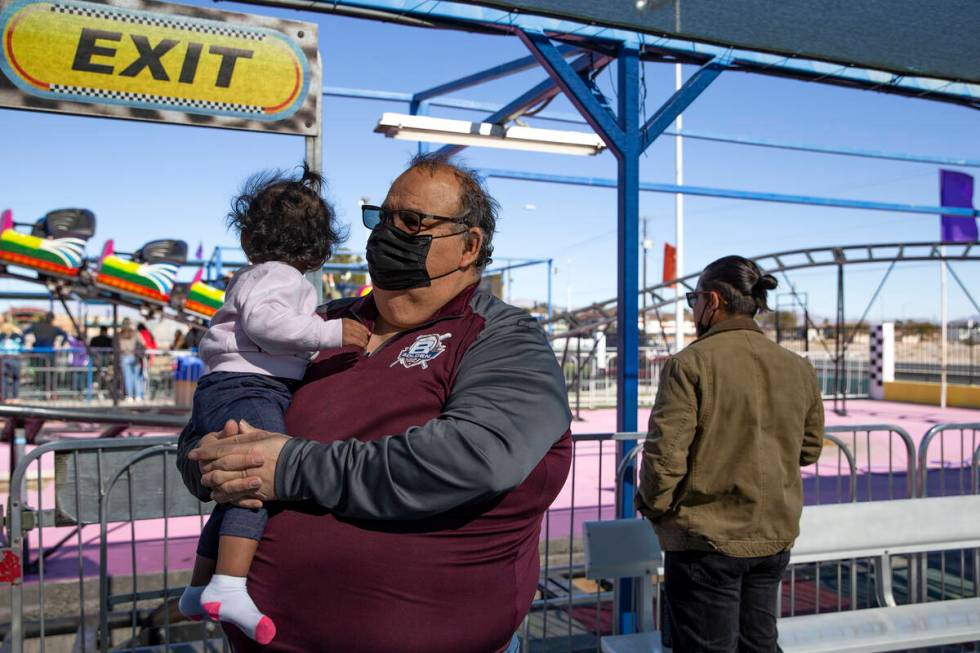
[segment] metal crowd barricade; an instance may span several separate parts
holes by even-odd
[[[980,446],[980,422],[973,423],[954,423],[938,424],[929,429],[920,442],[918,452],[919,475],[918,480],[918,495],[922,497],[931,496],[943,496],[951,494],[971,494],[977,492],[976,483],[970,484],[973,452]],[[930,456],[936,453],[940,457],[931,465]]]
[[[581,529],[585,521],[615,519],[617,487],[615,475],[616,441],[644,438],[646,433],[602,433],[598,434],[573,434],[571,465],[568,482],[556,502],[562,507],[553,507],[546,512],[542,523],[540,544],[541,572],[538,592],[532,602],[531,611],[522,628],[523,650],[528,651],[532,641],[565,639],[569,651],[591,646],[603,615],[601,608],[603,602],[612,600],[612,586],[586,581],[583,576],[584,564]]]
[[[566,346],[555,351],[562,367],[568,391],[569,401],[577,415],[580,410],[615,406],[617,394],[616,371],[616,349],[603,347],[599,352],[592,338],[575,339],[571,338],[566,341]],[[662,347],[643,347],[640,352],[640,363],[638,371],[638,398],[640,405],[652,405],[655,399],[661,368],[670,357]],[[850,355],[845,358],[843,366],[844,379],[842,384],[848,398],[859,399],[869,397],[869,361],[865,355]],[[832,397],[838,387],[836,377],[836,365],[831,355],[818,351],[810,351],[804,355],[816,370],[822,394],[826,398]]]
[[[111,402],[115,396],[120,402],[126,400],[123,363],[116,365],[113,349],[100,348],[39,348],[16,352],[8,351],[0,352],[0,399],[30,402],[57,402],[63,406]],[[172,403],[175,395],[175,368],[178,360],[191,352],[150,350],[138,361],[134,378],[145,403]]]
[[[4,399],[23,399],[28,401],[47,400],[70,397],[91,400],[93,388],[99,389],[98,367],[96,367],[84,348],[52,348],[48,347],[4,352],[0,355],[0,396]]]
[[[971,494],[980,493],[978,485],[978,466],[980,462],[980,422],[938,424],[930,428],[919,443],[917,489],[919,497]],[[973,596],[980,596],[980,548],[971,550],[948,551],[920,556],[918,562],[922,601],[939,600],[968,596],[967,579],[972,578]],[[976,516],[960,516],[964,518],[980,518]]]
[[[869,424],[865,425],[839,425],[826,427],[827,439],[854,458],[850,463],[853,486],[850,492],[850,501],[861,501],[912,498],[916,496],[917,459],[915,443],[907,431],[899,426],[887,424]],[[814,467],[815,492],[822,497],[820,487],[820,460]],[[838,463],[838,476],[841,467]],[[821,500],[814,503],[827,503]],[[841,496],[838,489],[836,496]]]
[[[826,428],[826,440],[837,449],[836,453],[826,445],[819,461],[811,467],[811,473],[804,472],[804,496],[810,495],[807,504],[833,503],[914,498],[916,486],[916,453],[914,440],[903,428],[888,424],[830,426]],[[788,568],[780,596],[781,613],[787,616],[845,610],[872,606],[875,600],[875,569],[870,559],[852,559],[830,563],[793,564]],[[893,569],[899,577],[895,582],[911,601],[915,599],[917,568],[913,554],[894,561]],[[847,462],[849,485],[846,494],[842,490],[842,457]],[[836,473],[827,473],[827,462]],[[833,592],[825,592],[825,588],[834,588]]]
[[[183,548],[184,569],[176,570],[180,540],[193,547],[205,510],[184,491],[174,466],[174,437],[149,437],[52,442],[38,447],[21,459],[11,478],[7,544],[25,563],[27,575],[11,587],[11,616],[4,651],[23,653],[25,638],[36,639],[40,650],[55,650],[56,638],[73,637],[78,651],[200,649],[225,645],[214,626],[179,623],[170,603],[184,583],[193,548]],[[616,518],[616,499],[629,465],[615,463],[617,442],[646,438],[646,433],[574,434],[569,482],[553,508],[544,515],[540,545],[542,568],[539,590],[523,628],[525,647],[546,645],[551,651],[597,648],[599,635],[612,631],[613,579],[589,581],[584,578],[582,523]],[[953,433],[972,445],[980,424],[936,426],[924,439],[917,455],[912,439],[902,428],[889,425],[829,426],[828,443],[818,464],[804,470],[807,503],[847,502],[912,497],[928,470],[929,452]],[[786,615],[852,609],[874,602],[874,566],[865,559],[789,568],[780,599]],[[918,591],[935,591],[936,578],[926,576],[930,566],[895,562],[896,587],[913,601]],[[947,582],[947,571],[965,587],[970,559],[962,554],[958,574],[942,559],[940,581],[943,594],[956,583]],[[969,459],[970,491],[977,492],[977,476],[980,471],[980,446],[974,446]],[[150,533],[146,524],[155,524],[158,532]],[[128,416],[138,424],[140,415]],[[943,488],[959,488],[945,482]]]
[[[23,563],[22,574],[11,574],[9,624],[1,650],[20,653],[26,650],[71,650],[81,652],[123,650],[146,652],[165,650],[201,651],[226,649],[219,629],[211,623],[182,622],[174,610],[175,598],[188,579],[196,540],[207,509],[185,490],[175,466],[175,436],[61,440],[44,444],[25,454],[11,474],[4,561]],[[130,415],[131,422],[157,421],[161,416]]]
[[[980,446],[978,446],[973,455],[971,469],[971,488],[973,493],[980,493]]]
[[[542,526],[542,569],[539,591],[532,604],[532,610],[523,627],[524,651],[547,643],[548,650],[598,650],[599,635],[612,632],[615,578],[592,582],[585,579],[582,551],[582,524],[587,521],[615,519],[617,498],[627,470],[639,468],[629,464],[643,449],[636,446],[627,460],[615,465],[616,443],[625,440],[643,440],[647,433],[625,433],[579,434],[573,435],[573,454],[568,485],[554,508],[546,513]],[[804,469],[806,503],[831,503],[915,497],[916,461],[914,442],[907,432],[894,425],[828,426],[825,450],[817,464]],[[787,570],[782,599],[786,615],[856,608],[874,600],[874,568],[867,559],[833,563],[797,565]],[[897,565],[898,574],[915,573],[915,565]],[[837,588],[827,594],[826,587]]]

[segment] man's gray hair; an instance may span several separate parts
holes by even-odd
[[[411,160],[407,170],[420,169],[433,173],[439,170],[450,170],[459,182],[461,187],[460,204],[463,219],[466,225],[479,228],[483,235],[483,241],[475,265],[482,270],[492,261],[493,246],[492,242],[499,210],[499,204],[486,190],[483,178],[477,171],[464,165],[447,155],[434,152],[415,155]]]

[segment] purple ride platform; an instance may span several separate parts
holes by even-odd
[[[580,536],[583,522],[599,519],[612,519],[615,512],[615,444],[585,441],[576,445],[573,467],[565,486],[546,515],[542,528],[541,540],[567,540],[569,535]],[[193,564],[197,536],[202,522],[197,516],[137,522],[134,528],[127,523],[110,525],[108,541],[108,570],[111,576],[133,574],[133,550],[129,542],[135,538],[136,569],[141,574],[162,572],[164,566],[173,571],[189,569]],[[917,445],[929,428],[940,423],[980,422],[980,411],[861,400],[848,402],[848,416],[837,416],[827,404],[827,425],[891,424],[904,428]],[[862,433],[856,444],[858,474],[857,493],[859,499],[905,498],[907,485],[905,451],[899,446],[893,446],[891,468],[885,434],[872,434],[868,441]],[[87,577],[98,576],[99,530],[96,524],[82,529],[81,557],[75,536],[45,563],[45,578],[52,581],[78,579],[79,569]],[[819,475],[810,468],[804,471],[804,490],[807,503],[846,501],[847,483],[837,479],[839,456],[834,446],[827,446],[822,457]],[[940,494],[943,484],[947,493],[962,493],[963,474],[957,472],[963,465],[960,447],[946,447],[944,460],[936,447],[929,461],[929,495]],[[615,426],[615,409],[582,411],[583,420],[572,423],[573,433],[580,434],[612,432]],[[42,501],[45,508],[53,507],[53,464],[50,457],[45,457],[47,464],[42,467]],[[72,528],[44,528],[44,547],[49,547],[71,533]],[[8,476],[9,448],[0,449],[0,479]],[[638,423],[644,430],[649,413],[648,407],[639,412]],[[36,558],[37,532],[32,530],[30,541]],[[37,504],[37,491],[32,489],[27,496],[30,504]],[[35,575],[24,578],[28,582],[37,582]],[[3,491],[0,502],[7,503],[7,495]],[[159,430],[145,435],[163,435]],[[164,529],[169,541],[164,545]],[[841,435],[847,443],[851,436]]]

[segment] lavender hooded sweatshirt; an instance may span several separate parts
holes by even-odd
[[[249,373],[293,379],[301,379],[312,356],[321,350],[342,346],[342,322],[338,319],[325,321],[315,314],[316,296],[314,288],[296,268],[281,262],[268,262],[240,268],[227,287],[224,305],[216,313],[200,345],[200,354],[209,372],[226,372]]]

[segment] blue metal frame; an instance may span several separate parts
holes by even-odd
[[[701,131],[685,128],[683,138],[775,149],[883,160],[888,160],[965,167],[980,168],[980,160],[958,157],[947,157],[888,151],[868,150],[860,148],[834,147],[809,143],[787,142],[761,138]],[[324,89],[323,96],[332,97],[411,103],[413,95],[408,93],[331,86]],[[429,106],[484,112],[496,112],[502,105],[456,98],[445,98],[426,101]],[[580,115],[560,112],[545,111],[535,115],[536,120],[575,124],[587,124]],[[668,129],[661,133],[668,136],[680,136],[678,132]]]
[[[617,168],[619,182],[617,194],[618,222],[617,319],[617,432],[636,432],[638,404],[639,310],[638,306],[639,282],[639,160],[643,150],[639,119],[639,65],[638,50],[624,46],[620,53],[617,73],[618,103],[618,122],[623,136]],[[619,503],[619,518],[634,516],[632,476],[627,473]],[[617,465],[636,444],[630,441],[622,441],[618,443]]]
[[[617,297],[617,431],[636,431],[638,404],[639,323],[639,174],[640,156],[653,141],[730,63],[727,58],[714,59],[707,64],[686,84],[641,128],[640,121],[640,53],[636,44],[622,43],[617,52],[618,105],[616,116],[594,95],[593,90],[561,56],[549,38],[541,32],[519,31],[518,35],[586,120],[617,157],[617,226],[618,236]],[[616,588],[616,610],[617,632],[632,633],[639,622],[632,581],[622,578]],[[633,469],[624,474],[625,481],[617,498],[617,515],[622,518],[635,516]],[[617,465],[630,458],[629,453],[637,444],[627,441],[617,442]]]
[[[623,145],[623,132],[611,112],[602,105],[585,82],[560,54],[557,49],[543,33],[520,31],[518,35],[542,66],[555,81],[576,108],[608,146],[618,157]]]
[[[365,8],[418,19],[452,28],[464,28],[468,24],[503,33],[539,32],[560,39],[573,39],[578,43],[605,44],[614,47],[625,44],[638,48],[644,59],[664,60],[671,59],[689,63],[704,63],[718,56],[729,56],[739,69],[764,74],[788,76],[808,81],[843,85],[890,93],[948,101],[975,107],[980,105],[980,85],[938,79],[906,76],[875,70],[725,47],[680,39],[645,34],[597,25],[589,25],[572,21],[436,0],[332,0],[326,2],[303,4],[304,10],[317,11],[319,5],[329,7],[338,5]]]
[[[508,262],[504,266],[491,269],[484,271],[484,274],[498,274],[512,270],[537,265],[545,264],[553,259],[493,259],[496,260],[500,260]]]
[[[427,101],[420,101],[413,97],[410,103],[410,114],[415,115],[429,115],[430,103]],[[429,149],[429,143],[420,141],[418,143],[418,153],[421,154],[427,153]]]
[[[672,124],[676,119],[722,72],[730,67],[732,61],[727,57],[717,57],[704,65],[691,76],[644,125],[641,132],[642,146],[643,151]]]
[[[980,217],[980,210],[960,207],[931,206],[809,196],[777,193],[773,193],[651,182],[640,182],[639,191],[663,193],[682,193],[686,195],[818,206],[867,210],[876,210],[901,213],[952,215],[966,217]],[[498,169],[482,169],[481,173],[487,177],[605,188],[617,188],[617,180],[604,178],[561,175]]]
[[[517,35],[554,81],[540,84],[506,106],[494,110],[490,121],[506,120],[511,112],[523,110],[549,95],[556,84],[617,157],[617,181],[610,180],[490,170],[488,176],[616,188],[618,209],[617,332],[617,430],[634,432],[637,421],[637,384],[639,352],[639,194],[640,190],[854,208],[870,208],[903,212],[960,214],[960,212],[928,207],[658,184],[644,184],[639,181],[639,156],[723,71],[729,68],[860,87],[905,95],[923,96],[980,107],[980,85],[904,77],[876,71],[733,49],[479,7],[427,0],[333,0],[333,5],[360,6],[404,16],[418,17],[435,24],[458,28],[468,24]],[[701,68],[642,126],[640,122],[639,73],[641,59],[701,64]],[[566,54],[552,43],[552,38],[603,52],[616,51],[618,64],[618,110],[615,115],[588,80],[564,59]],[[503,76],[528,64],[525,57],[410,96],[410,111],[422,111],[425,103],[439,95]],[[616,630],[623,633],[632,632],[639,620],[630,582],[617,585]],[[617,499],[617,511],[620,516],[634,516],[633,484],[627,481]],[[623,461],[634,444],[617,444],[617,461]],[[865,152],[848,151],[840,154],[866,156]],[[625,473],[627,480],[636,477],[632,472]],[[770,147],[770,143],[747,143]]]
[[[538,84],[486,117],[482,122],[494,124],[502,124],[514,119],[530,108],[553,97],[558,94],[560,90],[554,80],[550,78]],[[571,64],[571,68],[578,73],[588,69],[601,69],[608,63],[609,58],[602,55],[584,54],[577,59]],[[439,151],[447,156],[451,156],[466,148],[462,145],[444,145]]]
[[[440,96],[528,70],[538,67],[535,57],[529,55],[478,72],[416,93],[412,97],[412,101],[419,103]],[[564,45],[559,47],[559,52],[564,56],[569,56],[579,51],[575,47]]]
[[[486,270],[483,274],[489,274],[502,273],[510,270],[537,265],[547,265],[547,298],[548,316],[549,322],[552,318],[553,314],[553,298],[552,287],[553,265],[553,259],[519,259],[505,258],[503,259],[494,259],[506,262],[508,263],[502,267]],[[547,327],[549,334],[553,327],[549,324]]]
[[[537,67],[537,63],[533,56],[526,56],[478,72],[431,88],[414,94],[409,99],[409,110],[411,115],[428,115],[429,100],[436,97],[498,79]],[[450,156],[462,150],[464,146],[447,145],[440,149],[441,153]],[[562,46],[560,50],[563,56],[568,56],[575,53],[578,49],[571,46]],[[421,155],[429,150],[429,143],[419,141],[418,146],[418,151]],[[532,99],[525,104],[518,106],[518,110],[534,104],[539,100]],[[499,122],[494,117],[505,109],[501,109],[488,118],[487,122]],[[534,89],[527,94],[533,93]]]
[[[325,262],[321,267],[321,271],[339,271],[368,272],[368,265],[366,262],[362,263],[335,263]]]

